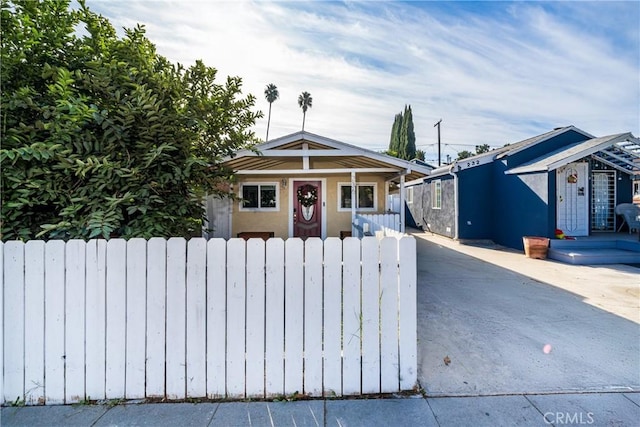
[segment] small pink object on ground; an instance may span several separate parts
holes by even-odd
[[[546,344],[545,346],[544,344],[543,351],[545,354],[549,354],[551,352],[552,348],[550,344]]]

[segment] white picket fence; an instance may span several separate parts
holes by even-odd
[[[392,214],[356,214],[352,235],[354,236],[361,237],[366,235],[402,237],[405,234],[401,232],[401,224],[400,215],[391,213]]]
[[[371,237],[361,239],[293,239],[245,240],[163,238],[120,240],[6,242],[0,245],[2,328],[2,388],[0,394],[5,402],[21,399],[27,404],[60,404],[92,399],[163,397],[170,399],[267,397],[297,393],[318,396],[395,392],[413,388],[416,383],[416,245],[413,237],[376,239]]]

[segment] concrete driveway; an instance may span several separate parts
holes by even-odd
[[[602,266],[572,266],[549,260],[528,259],[522,253],[491,244],[463,245],[445,238],[416,231],[418,254],[418,378],[428,396],[459,396],[575,392],[600,392],[640,390],[640,269],[624,265]]]

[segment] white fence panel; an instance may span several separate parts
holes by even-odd
[[[129,399],[143,398],[145,394],[145,357],[146,313],[147,253],[147,240],[135,238],[127,241],[127,256],[126,273],[127,277],[126,290],[126,371],[125,396]]]
[[[398,250],[397,239],[390,237],[384,237],[380,243],[380,337],[380,368],[381,392],[392,392],[399,390],[398,329],[398,262],[397,258]]]
[[[186,317],[186,359],[187,397],[201,397],[206,395],[206,347],[206,239],[191,239],[188,243],[187,250]]]
[[[110,399],[121,398],[125,396],[125,369],[126,360],[125,356],[126,332],[126,241],[122,239],[110,239],[107,244],[106,314],[107,318],[106,343],[106,397]]]
[[[365,235],[375,235],[380,234],[383,236],[393,236],[399,238],[405,235],[401,231],[400,215],[392,213],[390,214],[357,214],[356,217],[354,227],[354,236],[358,237],[362,237]]]
[[[4,399],[11,402],[20,401],[25,395],[24,372],[24,318],[25,314],[24,307],[24,243],[11,241],[4,244],[4,318],[3,322],[4,336]]]
[[[47,404],[59,404],[64,403],[65,354],[64,327],[65,318],[64,301],[65,273],[65,243],[61,241],[48,241],[45,246],[45,380],[45,398]]]
[[[66,245],[65,310],[65,360],[66,364],[65,381],[65,403],[75,403],[85,398],[85,391],[84,387],[85,377],[84,343],[85,333],[84,327],[85,323],[85,312],[84,308],[85,302],[85,256],[86,242],[79,240],[70,240]]]
[[[24,333],[25,339],[24,357],[25,369],[25,391],[27,402],[31,404],[44,403],[44,319],[44,255],[45,241],[29,241],[25,246],[25,280],[24,284],[25,300],[25,329]]]
[[[226,387],[228,396],[236,398],[245,396],[245,386],[246,382],[245,371],[245,363],[246,289],[246,266],[245,243],[243,239],[234,238],[229,240],[227,247],[228,252],[227,263],[227,351],[226,359],[227,381]]]
[[[285,394],[284,379],[284,368],[285,298],[285,282],[284,269],[285,263],[284,240],[279,239],[269,239],[266,244],[266,251],[265,274],[266,278],[265,313],[265,385],[267,396],[281,395]]]
[[[5,290],[4,281],[4,242],[0,242],[0,403],[4,402],[5,397],[4,392],[4,375],[3,377],[4,369],[4,326],[5,322],[4,311],[4,288]]]
[[[290,239],[285,242],[285,369],[285,394],[303,393],[303,338],[304,334],[303,321],[304,296],[303,292],[304,286],[303,255],[304,248],[302,240],[297,239]]]
[[[166,290],[166,267],[167,259],[166,240],[162,238],[151,238],[147,244],[147,310],[146,315],[147,333],[145,374],[146,378],[146,397],[160,397],[165,395],[165,348]]]
[[[400,316],[399,323],[399,351],[400,371],[400,390],[409,390],[417,384],[417,272],[416,241],[414,237],[407,237],[399,240],[398,245],[398,258],[401,262],[399,268],[399,312]]]
[[[358,238],[330,239],[249,240],[191,239],[112,240],[31,242],[9,242],[2,245],[1,271],[3,319],[2,342],[3,401],[23,400],[28,404],[72,403],[84,399],[162,397],[178,400],[193,397],[244,398],[303,393],[314,397],[409,390],[416,384],[416,247],[414,238]]]
[[[324,396],[342,396],[342,359],[341,355],[342,339],[341,327],[342,323],[342,241],[337,238],[329,238],[324,241],[324,323],[323,327],[324,381]]]
[[[246,244],[247,255],[246,264],[247,293],[246,298],[246,373],[246,395],[264,397],[265,374],[264,369],[264,360],[265,312],[265,244],[262,238],[252,238]]]
[[[226,396],[226,332],[227,328],[226,319],[226,283],[227,279],[226,272],[227,257],[226,253],[227,243],[222,239],[212,239],[207,242],[207,397],[212,398],[220,398]]]
[[[177,399],[184,398],[186,393],[186,353],[185,349],[186,329],[186,242],[184,238],[170,238],[167,243],[167,289],[166,320],[166,396],[170,399]]]
[[[106,321],[105,304],[106,280],[106,240],[90,240],[86,245],[86,356],[86,393],[87,399],[105,399],[105,371],[106,367],[105,358]]]
[[[362,343],[362,393],[380,393],[380,385],[379,316],[379,303],[380,299],[379,282],[379,249],[378,240],[373,237],[363,237],[362,242],[362,283],[361,287],[362,299],[362,333],[361,337]]]
[[[361,336],[362,332],[361,311],[361,241],[354,237],[349,237],[343,240],[343,308],[342,312],[343,328],[343,395],[360,394],[362,373],[361,368]]]
[[[323,282],[322,278],[323,258],[323,242],[318,238],[310,238],[305,241],[304,304],[304,392],[317,396],[322,394],[322,320]]]

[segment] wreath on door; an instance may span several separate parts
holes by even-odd
[[[297,190],[297,197],[298,201],[301,205],[305,207],[309,207],[315,205],[317,201],[318,197],[317,192],[317,187],[311,185],[307,183],[306,185],[300,186]]]

